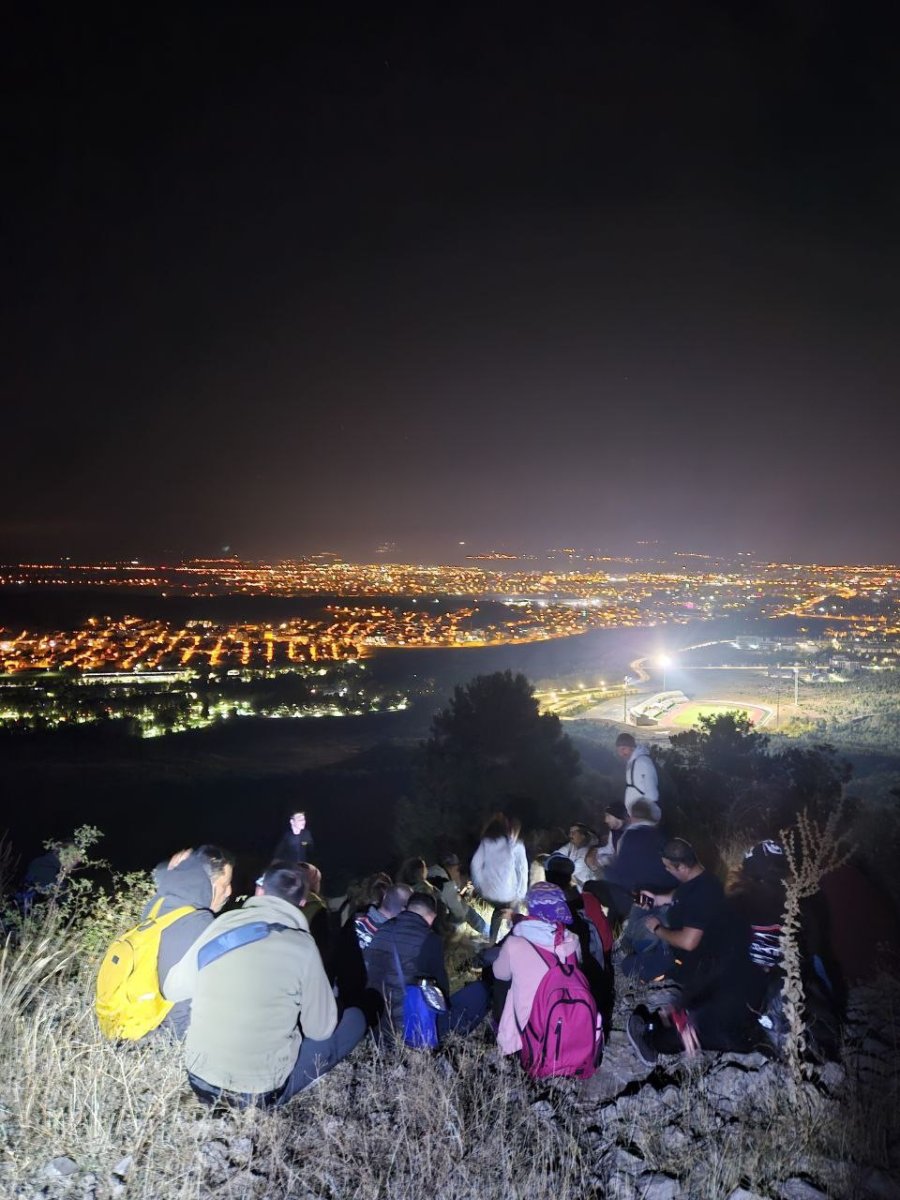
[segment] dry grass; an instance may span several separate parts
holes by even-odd
[[[286,1200],[397,1200],[541,1197],[575,1200],[628,1194],[627,1157],[634,1152],[646,1168],[679,1178],[685,1196],[724,1199],[738,1184],[777,1196],[777,1183],[822,1155],[838,1161],[844,1195],[862,1195],[863,1163],[888,1171],[892,1163],[891,1132],[870,1081],[863,1086],[852,1076],[841,1108],[809,1089],[801,1106],[789,1107],[777,1086],[753,1095],[729,1116],[715,1101],[715,1060],[691,1068],[669,1065],[673,1077],[601,1108],[582,1086],[565,1080],[537,1086],[524,1079],[514,1061],[501,1058],[486,1036],[451,1042],[440,1056],[368,1046],[283,1110],[272,1113],[204,1109],[186,1086],[178,1046],[160,1037],[137,1045],[108,1043],[99,1036],[90,1003],[99,942],[112,924],[124,929],[144,894],[138,890],[116,904],[100,903],[97,928],[83,916],[73,925],[60,910],[25,925],[17,946],[6,946],[0,962],[0,1195],[187,1200],[211,1197],[253,1197]],[[68,1180],[46,1175],[48,1161],[65,1154],[78,1166]],[[880,1013],[898,997],[895,987],[871,1000]],[[880,1097],[897,1112],[896,1082]]]

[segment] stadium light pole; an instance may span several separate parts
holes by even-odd
[[[658,665],[662,668],[663,674],[663,692],[667,691],[667,670],[672,664],[672,658],[668,655],[661,655],[658,660]]]

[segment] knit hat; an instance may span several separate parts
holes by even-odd
[[[575,865],[571,858],[561,853],[555,853],[550,855],[544,864],[545,872],[549,871],[560,875],[564,874],[570,877],[574,873]]]
[[[525,898],[528,915],[555,925],[560,924],[570,925],[573,919],[561,887],[547,882],[539,882],[530,887]]]

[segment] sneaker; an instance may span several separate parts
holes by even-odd
[[[648,1023],[639,1013],[633,1012],[629,1018],[626,1029],[628,1040],[641,1062],[648,1067],[654,1067],[658,1060],[658,1053],[651,1040]]]

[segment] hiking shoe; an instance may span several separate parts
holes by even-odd
[[[628,1040],[640,1061],[647,1067],[654,1067],[658,1060],[658,1052],[652,1042],[647,1021],[638,1013],[634,1011],[629,1018],[626,1029]]]

